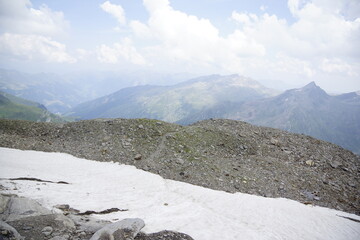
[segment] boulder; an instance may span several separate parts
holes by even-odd
[[[8,224],[2,221],[0,221],[0,239],[4,239],[4,240],[8,239],[21,240],[25,239],[17,232],[17,230]]]
[[[10,197],[0,194],[0,214],[4,214],[4,213],[7,208],[8,203],[10,199]]]
[[[1,215],[1,220],[6,221],[12,221],[27,217],[51,214],[51,211],[43,207],[37,202],[33,200],[27,198],[11,196],[12,197],[6,197],[8,196],[1,195],[0,199],[0,207],[3,209]]]
[[[19,219],[14,221],[7,222],[12,226],[23,236],[27,239],[45,240],[56,236],[61,236],[67,239],[66,236],[69,236],[76,230],[75,225],[72,220],[61,214],[48,214],[50,215],[31,216]]]
[[[138,218],[133,218],[135,219],[126,219],[107,225],[101,229],[96,232],[90,239],[91,240],[124,240],[133,240],[134,238],[140,231],[145,225],[144,221],[143,220]]]
[[[337,168],[343,165],[342,164],[342,163],[338,161],[332,161],[334,162],[330,162],[330,165],[331,167],[336,169]]]

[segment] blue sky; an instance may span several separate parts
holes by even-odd
[[[360,47],[360,1],[355,0],[173,0],[12,0],[0,0],[0,67],[35,72],[104,71],[150,71],[167,74],[178,73],[189,73],[194,75],[221,74],[231,74],[236,73],[264,81],[278,81],[290,86],[300,86],[312,81],[331,92],[343,92],[360,90]]]

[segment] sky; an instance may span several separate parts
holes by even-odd
[[[280,82],[290,86],[300,86],[313,81],[329,92],[347,92],[360,90],[360,1],[354,0],[171,0],[0,0],[0,68],[11,69],[28,72],[55,72],[59,73],[77,71],[149,71],[166,74],[188,73],[194,75],[225,74],[240,74],[266,83]]]

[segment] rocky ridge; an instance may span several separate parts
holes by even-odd
[[[52,123],[38,123],[23,121],[0,120],[0,146],[28,150],[69,153],[75,156],[100,161],[112,161],[136,166],[138,168],[158,174],[165,178],[191,183],[213,189],[231,192],[240,192],[270,197],[283,197],[310,204],[346,211],[360,215],[360,186],[359,182],[360,168],[360,157],[336,145],[303,135],[290,133],[276,129],[254,126],[240,121],[224,120],[205,120],[186,127],[154,120],[142,119],[98,119],[64,124]]]

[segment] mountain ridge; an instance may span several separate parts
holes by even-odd
[[[69,115],[83,119],[97,118],[102,117],[108,118],[112,117],[116,118],[118,117],[133,118],[135,117],[154,118],[170,122],[175,122],[192,114],[200,110],[208,108],[222,101],[230,101],[240,102],[248,100],[258,99],[267,96],[274,95],[275,91],[266,88],[257,82],[253,80],[237,75],[222,76],[220,75],[212,75],[198,78],[170,86],[149,86],[141,88],[137,87],[126,88],[104,97],[82,104],[77,107],[73,108]],[[112,99],[111,103],[102,103],[106,99]]]

